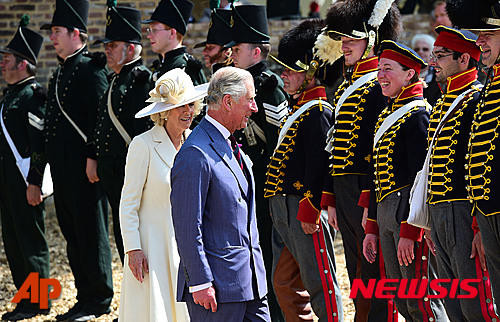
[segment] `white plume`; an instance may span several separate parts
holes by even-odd
[[[368,24],[372,26],[373,27],[377,28],[380,26],[388,12],[391,7],[392,3],[396,0],[378,0],[375,5],[374,9],[368,22]]]
[[[336,41],[323,33],[318,35],[318,36],[315,42],[314,49],[314,54],[324,62],[332,64],[341,57],[343,54],[341,50],[342,45],[342,41]]]

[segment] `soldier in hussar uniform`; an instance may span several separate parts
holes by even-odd
[[[101,97],[95,135],[96,152],[98,163],[97,172],[111,207],[115,242],[123,265],[124,259],[124,250],[120,227],[119,212],[120,198],[124,180],[127,149],[133,137],[149,129],[152,125],[150,121],[144,118],[135,119],[135,115],[145,104],[149,91],[153,86],[151,72],[142,64],[141,55],[141,11],[126,7],[115,7],[113,5],[108,8],[107,15],[107,24],[105,38],[94,43],[104,43],[108,65],[114,72],[111,78],[110,85],[105,95]]]
[[[330,39],[326,38],[323,44],[324,50],[339,50],[344,59],[344,81],[340,86],[334,96],[335,122],[330,130],[327,149],[331,154],[331,174],[333,183],[325,188],[325,197],[322,201],[322,209],[328,209],[331,225],[341,231],[348,273],[351,287],[354,279],[361,279],[366,283],[371,279],[379,279],[383,277],[384,268],[382,260],[376,259],[373,263],[369,263],[362,254],[362,243],[365,235],[364,228],[369,205],[370,185],[372,175],[371,162],[374,127],[379,114],[387,104],[387,99],[382,95],[380,86],[375,76],[379,58],[375,56],[382,40],[396,40],[403,29],[398,9],[392,1],[374,0],[354,0],[342,2],[336,2],[330,7],[325,20],[327,25],[325,33]],[[382,299],[365,299],[360,293],[353,301],[356,309],[356,319],[372,321],[393,320],[397,315],[393,302]]]
[[[480,230],[494,297],[500,298],[500,197],[499,180],[500,176],[499,151],[496,147],[499,142],[498,135],[498,130],[500,115],[499,103],[500,95],[500,21],[498,17],[500,13],[500,5],[497,1],[490,0],[481,2],[469,1],[449,1],[446,6],[450,9],[452,22],[460,28],[478,32],[476,44],[482,48],[482,63],[488,68],[488,76],[485,86],[482,90],[469,131],[468,149],[465,158],[465,175],[469,200],[472,205],[472,212],[476,219]]]
[[[429,169],[428,198],[431,227],[432,242],[429,246],[435,253],[437,261],[438,277],[444,279],[478,279],[482,295],[472,299],[455,299],[448,297],[443,298],[448,317],[453,321],[490,321],[494,318],[498,319],[491,301],[491,287],[486,268],[479,232],[474,233],[473,227],[477,227],[477,223],[473,225],[472,206],[467,197],[464,162],[472,119],[480,92],[480,83],[477,79],[477,69],[481,51],[475,43],[477,36],[468,31],[439,26],[436,28],[437,36],[429,64],[435,68],[437,81],[446,84],[445,92],[433,108],[430,118],[428,137],[429,147]],[[490,298],[490,303],[485,302]],[[468,254],[474,257],[469,258]]]
[[[45,105],[46,92],[35,79],[37,57],[43,42],[43,36],[27,28],[29,17],[24,15],[15,36],[2,52],[1,75],[8,85],[0,105],[1,126],[0,131],[0,211],[5,251],[15,286],[19,290],[30,273],[37,272],[40,278],[49,278],[50,266],[48,245],[44,233],[44,207],[41,193],[42,177],[44,172],[43,143],[43,121],[45,113]],[[39,314],[48,314],[50,309],[40,309],[39,303],[30,303],[30,299],[24,299],[19,302],[14,310],[3,315],[2,320],[16,321],[33,317]],[[28,161],[25,168],[21,168],[22,159]]]
[[[280,305],[287,321],[313,321],[310,307],[321,321],[343,321],[342,299],[335,273],[335,262],[333,246],[333,236],[330,231],[326,212],[319,211],[323,185],[328,173],[328,154],[325,150],[327,132],[332,123],[333,117],[332,107],[326,100],[325,84],[331,86],[335,78],[332,65],[326,64],[313,54],[314,43],[323,26],[322,20],[305,20],[296,27],[287,32],[280,41],[278,57],[274,59],[286,69],[281,76],[284,81],[284,89],[290,96],[291,113],[281,125],[278,142],[268,167],[265,189],[265,196],[269,201],[274,230],[273,235],[273,282]],[[305,285],[305,295],[302,290]]]
[[[373,157],[374,175],[370,195],[370,204],[365,239],[363,243],[363,252],[369,262],[373,262],[379,253],[377,249],[377,235],[379,235],[387,277],[399,281],[403,279],[436,279],[435,266],[430,260],[430,251],[426,243],[422,241],[423,229],[412,226],[407,221],[409,214],[409,193],[417,173],[423,166],[426,152],[430,105],[423,99],[423,84],[419,77],[420,70],[428,64],[410,48],[390,40],[383,40],[381,45],[377,78],[382,88],[382,92],[389,100],[389,104],[380,114],[375,127],[375,136],[373,142]],[[431,289],[427,289],[422,298],[409,298],[395,294],[394,300],[398,310],[407,321],[448,321],[441,298],[428,298],[429,294],[436,293]]]
[[[113,296],[111,261],[111,253],[108,236],[107,203],[97,175],[97,163],[93,138],[98,111],[99,100],[108,87],[107,73],[105,67],[106,59],[103,53],[88,53],[86,44],[87,18],[90,3],[86,0],[57,0],[52,22],[41,27],[52,31],[50,38],[54,45],[59,65],[50,80],[46,106],[45,129],[45,157],[51,167],[54,190],[54,199],[56,212],[61,230],[67,242],[67,254],[74,277],[77,290],[77,302],[67,313],[56,316],[57,320],[69,320],[87,321],[110,311],[109,306]]]
[[[181,68],[189,75],[195,85],[205,84],[206,80],[202,70],[203,66],[201,62],[188,53],[182,43],[187,30],[187,24],[192,12],[194,5],[190,0],[161,0],[151,16],[151,18],[141,22],[149,25],[147,38],[150,40],[153,52],[158,53],[158,60],[156,60],[151,68],[153,72],[153,80],[155,81],[161,77],[166,72],[175,68]]]
[[[214,73],[220,68],[228,66],[233,66],[231,56],[231,48],[225,48],[224,45],[228,44],[231,40],[231,27],[230,23],[231,17],[231,11],[222,9],[213,9],[211,13],[211,18],[206,41],[197,44],[193,47],[196,48],[204,47],[202,52],[206,67],[210,69]]]
[[[231,29],[232,41],[225,46],[232,49],[232,56],[235,66],[249,71],[253,76],[256,94],[255,99],[259,110],[252,114],[245,129],[235,131],[234,135],[237,141],[253,162],[253,168],[256,190],[257,221],[260,241],[267,273],[268,291],[268,297],[271,315],[274,321],[282,321],[282,315],[273,291],[271,274],[273,258],[271,243],[272,222],[270,217],[269,204],[264,198],[264,186],[266,179],[266,169],[277,142],[279,127],[282,119],[288,112],[286,97],[287,96],[282,87],[283,83],[279,77],[268,69],[266,60],[271,48],[269,41],[266,8],[263,6],[251,5],[232,6],[232,15],[231,19],[233,23]]]

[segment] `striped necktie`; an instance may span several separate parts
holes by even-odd
[[[233,151],[234,156],[235,156],[237,161],[243,171],[243,162],[239,146],[234,136],[231,134],[229,137],[229,139],[231,143],[231,147]]]

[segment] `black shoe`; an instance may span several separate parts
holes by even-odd
[[[38,315],[46,315],[50,313],[50,309],[32,309],[24,307],[17,307],[11,312],[6,313],[2,316],[2,320],[11,321],[17,321],[34,317]]]
[[[104,314],[108,314],[112,311],[108,308],[105,312],[98,313],[92,312],[88,312],[85,310],[83,310],[75,314],[69,318],[68,319],[69,321],[82,322],[89,321],[95,319]]]
[[[78,301],[73,307],[69,309],[66,313],[57,315],[55,318],[58,321],[65,321],[69,319],[74,315],[78,313],[83,310],[83,305],[81,305]]]

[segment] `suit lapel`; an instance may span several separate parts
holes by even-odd
[[[161,126],[155,125],[153,128],[152,133],[153,137],[153,141],[158,143],[154,148],[160,157],[165,163],[169,168],[172,168],[174,159],[177,152],[170,139],[165,129]]]
[[[248,182],[244,175],[244,174],[232,152],[231,148],[220,132],[208,121],[205,119],[203,119],[198,126],[202,126],[207,132],[212,139],[211,146],[215,151],[221,158],[229,168],[235,177],[244,195],[246,196],[248,191]]]

